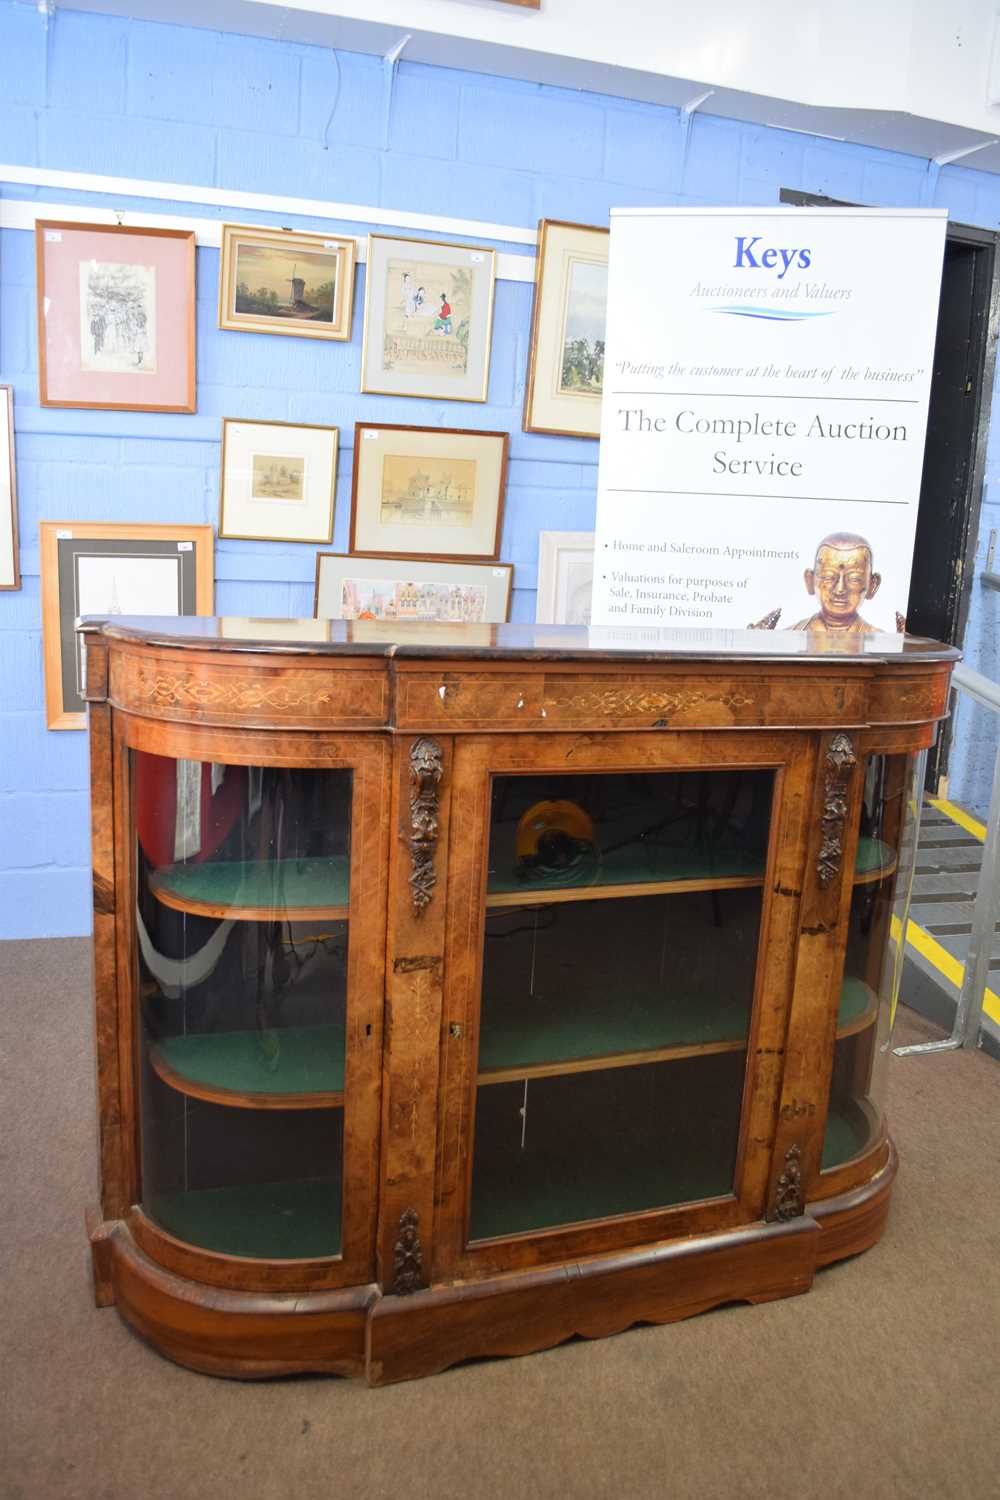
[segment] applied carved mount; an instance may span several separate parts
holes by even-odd
[[[825,790],[821,825],[822,837],[817,866],[820,885],[827,887],[841,869],[843,854],[843,836],[848,807],[848,789],[851,773],[858,762],[850,737],[842,732],[832,738],[826,756]]]
[[[394,1247],[394,1264],[391,1294],[401,1296],[410,1295],[427,1287],[422,1264],[422,1249],[419,1237],[419,1215],[411,1208],[403,1211],[399,1223],[399,1237]]]
[[[784,1170],[778,1179],[775,1203],[775,1216],[780,1222],[800,1217],[804,1212],[804,1200],[801,1177],[801,1152],[798,1145],[792,1145],[787,1151],[784,1158]]]
[[[410,752],[410,776],[413,787],[410,800],[410,831],[411,871],[409,879],[414,917],[420,917],[430,903],[437,880],[434,862],[439,833],[439,787],[443,771],[443,754],[439,743],[425,736],[415,741]]]

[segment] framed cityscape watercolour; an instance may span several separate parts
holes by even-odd
[[[80,616],[125,614],[147,616],[212,615],[214,581],[212,528],[207,525],[182,526],[49,521],[40,523],[40,569],[47,728],[52,729],[86,728],[82,651],[74,626]]]
[[[547,623],[590,625],[595,541],[593,532],[542,531],[539,535],[539,556],[536,607],[536,622]]]
[[[0,384],[0,589],[15,590],[21,587],[19,560],[13,414],[13,387]]]
[[[458,557],[474,560],[495,560],[499,555],[509,439],[509,433],[360,423],[356,424],[349,551],[356,555],[387,554],[412,557]]]
[[[332,537],[339,432],[337,428],[279,422],[224,419],[222,440],[219,538],[330,544]]]
[[[327,340],[349,340],[351,335],[356,239],[295,231],[224,225],[222,229],[219,294],[219,328],[229,330],[279,334]]]
[[[539,226],[536,280],[523,425],[525,431],[599,438],[603,387],[609,230],[551,220],[541,220]]]
[[[495,273],[494,249],[432,241],[420,241],[370,234],[368,240],[365,313],[361,384],[361,392],[485,403],[487,397]]]
[[[190,413],[195,411],[195,241],[194,232],[39,220],[36,225],[36,259],[40,402],[42,406]]]
[[[358,557],[344,554],[318,553],[314,613],[317,618],[396,622],[501,623],[508,619],[513,565],[403,559],[388,557]]]

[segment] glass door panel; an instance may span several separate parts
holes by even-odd
[[[499,776],[493,778],[469,1237],[472,1241],[727,1195],[733,1192],[773,790],[769,770],[674,773]]]
[[[221,1253],[275,1259],[332,1257],[340,1254],[352,774],[349,770],[296,770],[201,763],[132,751],[132,780],[136,843],[136,915],[139,961],[142,1206],[154,1223],[190,1244]]]
[[[870,756],[866,764],[860,834],[851,904],[822,1168],[829,1171],[870,1151],[882,1135],[888,1061],[903,958],[903,949],[915,860],[922,756]]]

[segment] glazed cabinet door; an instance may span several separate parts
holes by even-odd
[[[449,851],[442,1122],[434,1259],[434,1278],[488,1272],[744,1224],[763,1217],[794,963],[799,891],[815,752],[811,739],[769,733],[665,733],[658,735],[471,737],[456,740]]]
[[[136,1119],[132,1234],[155,1259],[199,1280],[248,1288],[334,1287],[372,1280],[378,1137],[388,779],[387,750],[375,737],[267,734],[171,728],[118,718],[119,856],[132,898],[123,925],[120,1003]]]

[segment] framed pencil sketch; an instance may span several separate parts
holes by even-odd
[[[314,613],[317,618],[394,622],[499,623],[508,619],[513,565],[402,559],[390,557],[357,557],[344,554],[318,553]]]
[[[551,220],[540,220],[535,291],[523,425],[525,431],[599,438],[604,365],[609,230]]]
[[[19,561],[13,414],[13,387],[0,384],[0,589],[9,590],[19,589],[21,585]]]
[[[487,397],[495,274],[494,249],[370,234],[368,240],[365,313],[361,381],[361,392],[480,402]]]
[[[349,340],[351,335],[356,239],[295,231],[224,225],[222,229],[219,295],[219,328],[229,330],[279,334],[327,340]]]
[[[594,532],[542,531],[539,535],[539,556],[536,604],[536,623],[590,624],[594,560]]]
[[[338,428],[276,422],[223,419],[219,537],[223,538],[330,544],[332,538],[338,444]]]
[[[509,433],[356,423],[349,551],[355,555],[389,554],[412,557],[459,557],[471,560],[495,560],[499,555]]]
[[[195,239],[194,232],[39,220],[36,225],[36,257],[40,403],[45,406],[188,413],[195,412]]]
[[[80,616],[126,614],[148,616],[212,615],[214,580],[212,527],[205,525],[183,526],[49,521],[40,523],[40,568],[47,727],[51,729],[86,728],[83,669],[85,664],[74,625]]]

